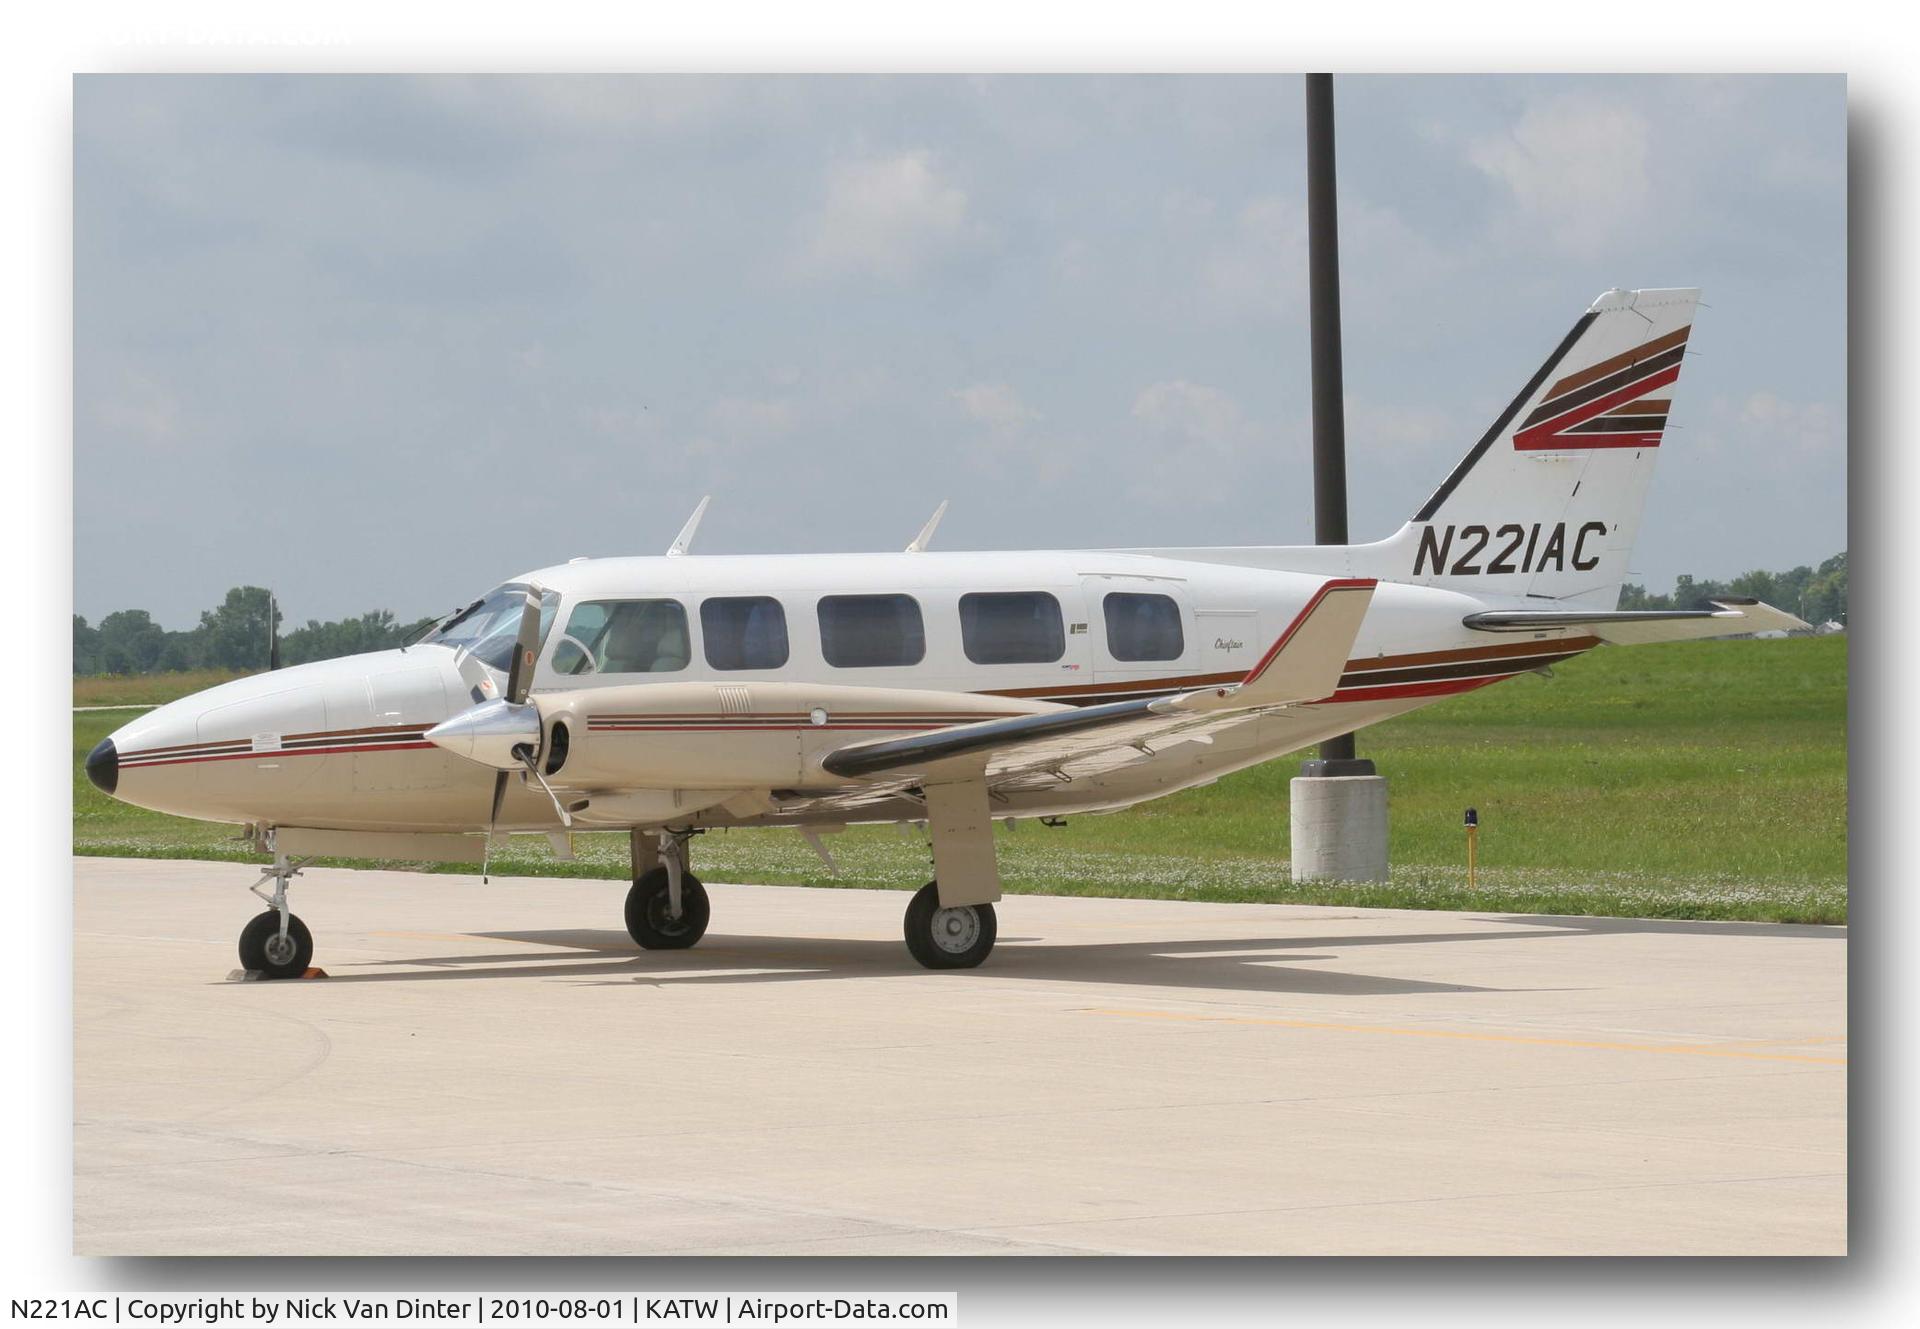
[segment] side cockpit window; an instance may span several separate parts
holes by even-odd
[[[690,659],[690,638],[685,607],[675,600],[584,601],[573,607],[552,657],[552,666],[558,674],[621,674],[674,672],[686,668]]]

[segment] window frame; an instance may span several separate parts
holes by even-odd
[[[553,649],[548,659],[549,671],[561,678],[647,678],[684,673],[694,662],[691,618],[685,600],[671,595],[633,596],[584,596],[567,605],[567,618],[563,625],[556,619],[557,632],[551,634]],[[592,642],[575,636],[571,631],[575,614],[589,605],[615,606],[626,605],[670,605],[680,614],[680,626],[688,648],[687,660],[672,670],[613,670],[602,667],[603,651],[600,646],[612,617],[610,612]],[[578,672],[565,672],[559,666],[557,655],[571,642],[586,650],[595,668]]]
[[[904,592],[863,592],[820,596],[815,605],[815,621],[822,658],[829,668],[842,669],[913,668],[925,662],[927,647],[926,617],[924,608],[917,597]],[[908,659],[849,663],[843,663],[835,659],[833,634],[829,629],[827,606],[850,601],[904,601],[911,609],[917,632],[917,652]]]
[[[1177,598],[1164,592],[1148,591],[1108,590],[1103,596],[1101,603],[1103,625],[1105,633],[1105,649],[1110,659],[1122,664],[1161,664],[1180,660],[1186,656],[1187,648],[1183,607]],[[1124,655],[1115,649],[1113,607],[1112,602],[1117,596],[1138,600],[1161,600],[1171,607],[1177,639],[1177,650],[1172,655]]]
[[[702,641],[701,655],[707,667],[718,672],[747,672],[783,669],[792,659],[792,643],[790,626],[785,604],[776,596],[761,594],[744,595],[720,595],[703,598],[698,606]],[[779,617],[781,654],[777,661],[770,664],[722,664],[714,658],[713,645],[717,635],[707,616],[708,606],[727,604],[752,604],[764,602],[773,606]],[[744,640],[746,629],[744,623],[738,632],[725,634]]]
[[[963,593],[957,600],[957,613],[963,655],[973,664],[985,666],[1057,663],[1065,657],[1067,650],[1067,636],[1064,609],[1057,594],[1044,590],[1018,591],[980,591]],[[975,644],[969,631],[969,602],[1022,600],[1026,601],[1042,599],[1051,604],[1053,610],[1054,650],[1051,655],[1004,658],[983,658],[975,652]]]

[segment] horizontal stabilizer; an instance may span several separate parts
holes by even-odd
[[[1523,632],[1572,627],[1585,628],[1605,642],[1625,645],[1743,635],[1769,631],[1807,630],[1811,626],[1799,618],[1754,599],[1732,597],[1713,600],[1714,609],[1597,611],[1589,610],[1489,610],[1467,614],[1461,622],[1470,629],[1487,632]]]

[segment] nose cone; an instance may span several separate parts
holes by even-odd
[[[536,706],[527,703],[515,704],[499,698],[470,707],[425,732],[426,740],[454,754],[497,769],[518,769],[521,763],[514,750],[522,747],[537,751],[542,737],[541,719]]]
[[[119,755],[112,738],[107,738],[100,741],[90,752],[85,762],[85,771],[91,782],[104,793],[112,795],[116,792],[119,769]]]

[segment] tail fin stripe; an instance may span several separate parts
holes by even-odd
[[[1523,422],[1523,428],[1530,428],[1541,422],[1561,415],[1602,397],[1611,397],[1621,389],[1643,381],[1663,370],[1673,369],[1673,375],[1662,382],[1643,387],[1643,391],[1675,381],[1678,368],[1684,355],[1684,347],[1675,347],[1666,352],[1543,403]]]
[[[1602,415],[1610,408],[1636,399],[1642,393],[1677,382],[1680,370],[1677,364],[1655,374],[1649,379],[1618,389],[1582,406],[1521,430],[1514,435],[1514,449],[1521,451],[1548,450],[1569,446],[1566,442],[1567,434],[1571,428]]]
[[[1684,345],[1690,333],[1690,325],[1681,328],[1577,372],[1555,384],[1548,395],[1556,397],[1665,351]]]
[[[1504,432],[1514,417],[1553,372],[1598,316],[1597,312],[1590,310],[1583,314],[1563,340],[1481,438],[1416,515],[1416,522],[1427,522]]]

